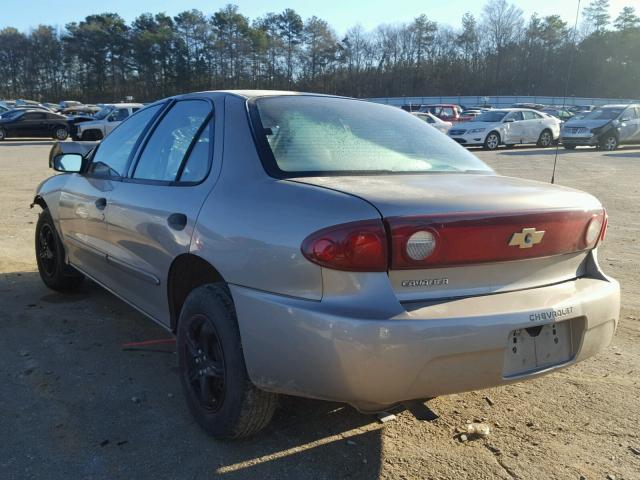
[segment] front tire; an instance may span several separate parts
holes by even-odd
[[[537,142],[537,146],[543,148],[547,148],[553,145],[553,136],[550,130],[546,129],[541,132],[541,133]]]
[[[499,147],[500,143],[500,136],[497,132],[493,131],[486,136],[484,144],[484,148],[488,150],[495,150]]]
[[[45,285],[50,288],[57,291],[67,291],[75,289],[84,280],[84,276],[72,267],[66,264],[64,260],[64,248],[55,228],[52,218],[48,209],[44,209],[38,219],[35,232],[35,245],[37,265],[40,276]]]
[[[601,140],[600,144],[600,148],[603,150],[607,151],[611,151],[615,150],[618,146],[618,139],[616,135],[614,134],[608,134]]]
[[[233,301],[225,284],[217,283],[200,286],[188,295],[179,318],[177,344],[178,348],[180,377],[187,404],[197,423],[209,434],[219,439],[236,439],[252,435],[260,431],[270,422],[277,404],[277,395],[257,389],[250,380],[247,373]]]

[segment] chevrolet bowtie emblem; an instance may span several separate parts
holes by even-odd
[[[522,249],[525,248],[530,248],[534,245],[540,243],[546,231],[538,231],[534,228],[523,228],[522,232],[517,232],[513,234],[509,242],[509,246],[517,246]]]

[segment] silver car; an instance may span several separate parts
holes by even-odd
[[[475,156],[417,118],[391,106],[338,97],[266,91],[224,91],[189,94],[156,102],[128,118],[96,147],[66,142],[53,147],[50,166],[63,173],[41,183],[33,202],[42,208],[35,234],[37,262],[43,282],[53,289],[67,292],[87,276],[177,335],[180,377],[189,407],[201,427],[218,438],[234,438],[256,433],[270,421],[279,393],[346,402],[365,412],[379,412],[404,401],[503,385],[539,376],[588,358],[610,344],[619,318],[619,284],[601,271],[595,252],[606,230],[606,214],[600,202],[590,194],[558,186],[497,175]]]

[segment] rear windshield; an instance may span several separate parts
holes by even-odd
[[[268,147],[280,172],[293,174],[370,173],[491,172],[490,168],[458,144],[416,117],[398,108],[358,100],[327,97],[303,96],[278,96],[258,99],[255,103],[259,121],[265,134]]]

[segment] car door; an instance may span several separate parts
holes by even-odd
[[[18,132],[20,136],[27,137],[36,137],[43,136],[46,129],[46,112],[31,112],[27,111],[22,117],[18,125]]]
[[[167,280],[170,267],[175,257],[189,252],[192,235],[201,206],[212,187],[208,174],[211,165],[214,133],[213,105],[209,100],[189,99],[175,102],[156,125],[139,150],[138,159],[129,171],[129,178],[114,186],[107,215],[109,236],[107,260],[110,266],[108,285],[143,311],[163,323],[169,324],[167,297]]]
[[[523,118],[522,122],[523,138],[523,143],[533,143],[537,142],[541,132],[544,128],[543,122],[541,117],[534,112],[530,111],[522,111]]]
[[[153,117],[161,109],[161,105],[151,107],[132,118],[120,129],[100,144],[90,157],[90,163],[83,173],[71,174],[61,192],[59,206],[59,225],[61,234],[70,262],[98,282],[106,285],[108,278],[106,269],[107,237],[107,228],[106,217],[109,207],[109,199],[116,184],[122,181],[135,146],[138,140]]]
[[[627,107],[622,113],[619,118],[619,127],[620,137],[619,139],[620,143],[633,141],[637,137],[639,125],[638,124],[638,115],[635,107]]]
[[[109,115],[108,120],[105,124],[104,129],[105,129],[104,134],[106,136],[112,131],[122,122],[127,119],[130,115],[129,109],[125,107],[126,108],[118,108]]]
[[[510,144],[522,143],[522,139],[524,138],[524,132],[523,115],[521,111],[514,111],[507,114],[503,120],[503,130],[504,134],[503,143]]]

